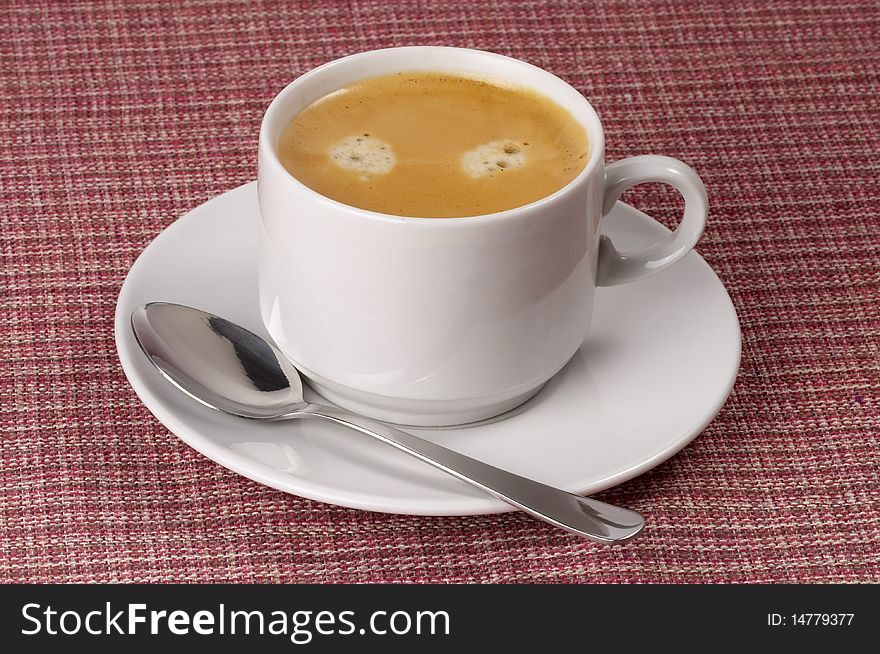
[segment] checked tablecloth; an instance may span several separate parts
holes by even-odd
[[[0,6],[0,230],[0,437],[0,582],[219,581],[264,582],[880,582],[880,79],[880,3],[856,0],[583,2],[320,2],[188,1],[47,2],[4,0]],[[151,239],[189,208],[254,178],[258,125],[267,103],[287,82],[318,64],[356,51],[410,44],[444,44],[492,50],[546,67],[585,93],[604,120],[609,161],[640,153],[665,153],[694,165],[710,190],[710,220],[699,250],[724,281],[739,312],[743,334],[743,365],[730,401],[701,437],[664,465],[600,497],[645,512],[649,524],[642,536],[621,548],[593,545],[519,514],[461,518],[416,518],[355,511],[288,496],[236,475],[196,453],[159,425],[130,390],[116,357],[112,333],[115,300],[128,268]],[[669,188],[646,186],[628,193],[626,200],[673,225],[681,207]]]

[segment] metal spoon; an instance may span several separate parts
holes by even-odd
[[[318,418],[346,426],[396,448],[541,519],[568,531],[600,543],[618,543],[634,537],[644,527],[644,518],[636,512],[572,494],[514,474],[427,441],[390,426],[335,407],[307,403],[303,397],[301,380],[296,369],[277,349],[255,334],[223,318],[183,305],[155,302],[134,309],[131,318],[132,328],[140,347],[159,371],[180,390],[208,407],[237,416],[264,421],[276,421],[299,418]]]

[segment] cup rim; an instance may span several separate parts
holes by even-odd
[[[260,166],[265,161],[299,188],[311,194],[324,203],[336,209],[371,219],[393,223],[458,224],[464,219],[469,224],[480,224],[489,221],[495,222],[539,210],[571,192],[590,176],[604,158],[604,130],[597,113],[585,96],[563,79],[544,69],[522,60],[488,51],[448,46],[401,46],[363,51],[332,60],[307,71],[286,85],[272,100],[261,121],[259,140],[261,155]],[[268,124],[290,95],[294,94],[299,86],[333,68],[346,65],[355,60],[385,52],[404,50],[416,51],[441,50],[471,53],[478,56],[508,61],[563,84],[577,95],[594,127],[590,135],[590,126],[582,123],[588,132],[590,155],[586,164],[579,174],[565,185],[551,194],[524,205],[492,213],[440,218],[434,217],[404,216],[383,213],[353,206],[333,199],[307,186],[287,170],[281,163],[273,144],[269,142]],[[363,79],[371,77],[368,72]]]

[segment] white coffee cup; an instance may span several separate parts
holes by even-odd
[[[259,142],[259,201],[264,233],[259,282],[261,316],[272,338],[320,394],[341,406],[364,415],[401,424],[433,426],[467,423],[500,414],[527,400],[567,363],[584,341],[592,315],[595,288],[638,280],[668,267],[693,249],[703,230],[708,209],[705,188],[693,169],[677,160],[658,156],[637,156],[605,166],[603,128],[592,106],[578,91],[554,75],[522,61],[482,51],[440,47],[405,47],[365,52],[331,62],[302,75],[278,94],[263,117]],[[298,112],[322,96],[359,80],[405,70],[414,70],[487,75],[520,83],[553,98],[586,127],[591,155],[583,171],[562,189],[529,205],[493,214],[459,218],[403,218],[351,207],[311,191],[283,168],[275,150],[283,129]],[[676,188],[685,200],[684,217],[675,232],[643,252],[621,254],[600,230],[600,221],[625,189],[644,182],[664,182]]]

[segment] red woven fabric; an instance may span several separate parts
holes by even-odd
[[[0,6],[2,261],[0,452],[0,581],[677,582],[880,581],[880,271],[880,81],[880,5],[873,1],[527,2],[211,2],[21,2]],[[589,97],[605,122],[609,161],[637,153],[662,153],[688,161],[700,172],[711,194],[710,223],[699,249],[726,283],[741,316],[744,349],[741,373],[730,401],[704,434],[669,463],[602,496],[646,513],[649,527],[627,546],[606,548],[580,540],[519,514],[464,518],[413,518],[353,511],[285,495],[228,472],[187,447],[155,421],[129,388],[116,358],[112,330],[115,300],[128,268],[151,239],[189,208],[254,178],[258,123],[267,104],[285,83],[318,64],[360,50],[411,44],[445,44],[493,50],[535,63],[566,79]],[[626,195],[638,207],[674,223],[680,207],[667,189],[647,186]]]

